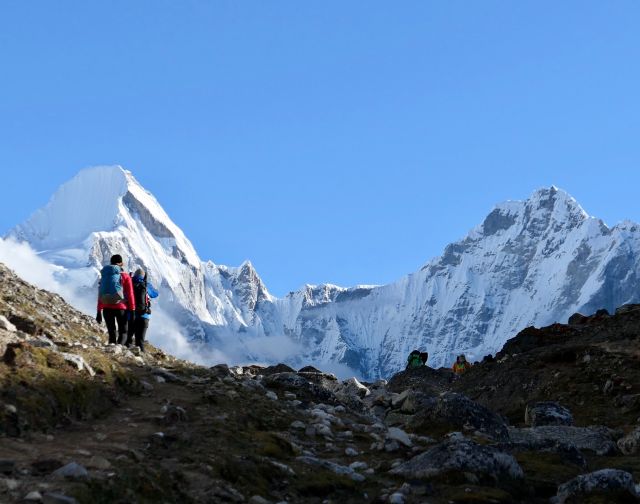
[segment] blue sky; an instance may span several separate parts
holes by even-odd
[[[640,3],[628,1],[408,1],[400,2],[188,1],[5,1],[0,4],[0,157],[3,191],[0,200],[0,235],[45,203],[55,189],[85,166],[119,163],[132,171],[194,243],[201,257],[232,266],[250,258],[272,292],[281,295],[306,283],[332,282],[343,285],[390,282],[416,269],[478,223],[500,200],[525,198],[537,188],[554,184],[569,191],[591,213],[612,224],[624,219],[640,220],[640,64]]]

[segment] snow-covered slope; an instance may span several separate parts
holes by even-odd
[[[286,326],[288,333],[302,340],[311,357],[341,361],[371,377],[388,375],[402,366],[413,348],[428,349],[432,366],[450,365],[456,354],[463,352],[477,359],[500,349],[506,340],[528,325],[543,325],[565,320],[576,311],[592,312],[603,307],[611,310],[622,304],[638,300],[638,255],[640,251],[640,234],[637,224],[624,223],[610,229],[600,220],[589,217],[568,193],[552,188],[536,191],[528,201],[505,203],[497,206],[481,224],[460,241],[447,246],[443,255],[429,262],[419,271],[386,286],[345,290],[332,294],[325,302],[307,304],[296,300],[309,297],[309,292],[295,293],[288,302],[296,306],[296,318],[289,316]]]
[[[272,297],[249,261],[236,268],[201,261],[190,242],[167,215],[152,195],[143,189],[129,172],[119,167],[101,167],[84,170],[59,189],[47,205],[9,235],[28,242],[47,260],[65,268],[67,282],[94,293],[99,268],[116,252],[129,259],[129,267],[144,266],[161,288],[160,309],[179,323],[199,350],[220,347],[237,360],[285,361],[293,365],[312,363],[325,368],[342,366],[365,378],[385,377],[403,367],[407,354],[415,348],[429,351],[431,365],[449,365],[457,353],[464,352],[476,359],[498,350],[506,340],[526,326],[564,321],[575,311],[591,312],[602,307],[611,308],[637,299],[638,257],[640,250],[640,227],[628,221],[612,228],[586,214],[572,197],[554,187],[538,190],[527,200],[500,204],[462,240],[447,246],[442,256],[429,261],[423,268],[389,285],[346,288],[331,285],[307,286],[281,299]]]

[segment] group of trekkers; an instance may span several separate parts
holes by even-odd
[[[151,315],[151,304],[150,299],[158,297],[158,292],[147,279],[147,273],[141,268],[136,269],[132,274],[125,271],[122,255],[116,254],[111,257],[110,264],[102,267],[99,286],[96,321],[100,324],[104,318],[109,338],[109,344],[121,344],[129,347],[134,340],[137,347],[143,352],[146,333],[148,328]]]
[[[428,357],[428,352],[421,352],[418,350],[413,350],[408,356],[406,369],[419,367],[427,365]],[[452,371],[457,375],[461,375],[471,368],[471,364],[466,359],[465,355],[463,354],[457,356],[456,361],[452,366]]]

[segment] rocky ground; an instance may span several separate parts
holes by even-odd
[[[0,502],[89,503],[175,502],[318,503],[381,502],[399,503],[546,502],[636,502],[640,493],[640,422],[640,307],[624,307],[616,315],[573,316],[570,324],[522,331],[494,358],[487,358],[457,380],[449,370],[424,368],[399,373],[389,380],[364,385],[354,380],[341,381],[310,366],[296,371],[283,365],[268,367],[200,367],[174,358],[152,347],[142,356],[120,346],[106,345],[104,329],[63,302],[62,298],[28,285],[0,264]]]

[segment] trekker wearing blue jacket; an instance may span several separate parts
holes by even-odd
[[[133,336],[135,336],[135,345],[139,347],[140,351],[144,353],[144,343],[151,316],[150,300],[157,297],[158,293],[151,283],[147,281],[147,277],[146,272],[139,267],[132,276],[133,290],[136,303],[135,313],[129,323],[128,337],[126,345],[130,346]]]

